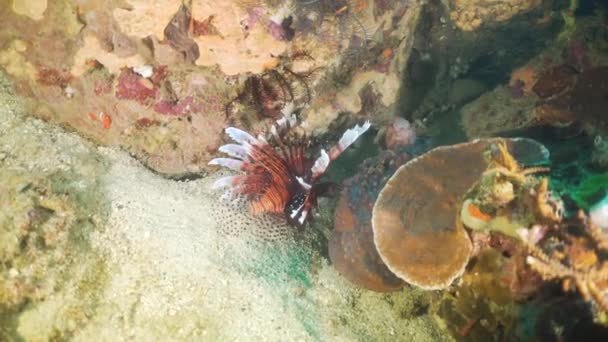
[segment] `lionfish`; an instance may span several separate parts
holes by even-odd
[[[289,223],[301,228],[311,216],[311,211],[317,204],[317,198],[332,189],[333,184],[319,181],[321,177],[326,171],[330,163],[334,160],[371,126],[369,121],[347,130],[336,144],[328,152],[323,148],[314,163],[306,154],[307,141],[305,137],[288,142],[283,140],[284,135],[296,122],[295,114],[278,119],[270,131],[271,143],[261,135],[255,137],[240,129],[228,126],[225,131],[236,144],[228,144],[221,146],[218,150],[233,158],[216,158],[210,161],[208,165],[216,165],[244,173],[217,179],[212,188],[228,188],[224,196],[233,197],[243,196],[248,200],[250,212],[254,215],[265,213],[284,215]]]

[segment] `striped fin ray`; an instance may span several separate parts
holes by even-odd
[[[212,189],[230,188],[238,185],[243,183],[245,181],[246,177],[247,176],[241,175],[235,175],[233,176],[228,176],[220,178],[215,181],[212,186]]]
[[[212,160],[207,164],[212,165],[220,166],[236,171],[241,171],[246,163],[244,161],[230,158],[216,158]]]
[[[229,127],[225,129],[225,132],[229,135],[231,139],[238,143],[245,145],[245,144],[254,145],[260,144],[260,141],[248,133],[240,129],[233,127]]]
[[[315,161],[311,170],[312,171],[313,179],[318,179],[327,169],[331,161],[335,160],[337,157],[351,145],[364,133],[370,128],[371,124],[368,120],[362,125],[355,125],[353,128],[346,130],[336,145],[332,146],[328,154],[325,150],[321,150],[321,154]]]
[[[330,159],[334,160],[345,150],[353,143],[364,133],[369,129],[371,125],[369,121],[367,121],[361,126],[358,125],[344,132],[337,145],[333,147],[330,151]]]
[[[225,153],[234,158],[237,158],[243,160],[247,160],[249,154],[250,148],[249,146],[240,145],[236,144],[227,144],[220,147],[218,151]]]
[[[330,161],[330,157],[324,149],[321,150],[321,155],[316,159],[313,166],[311,170],[312,172],[313,179],[318,179],[326,170],[329,165]]]

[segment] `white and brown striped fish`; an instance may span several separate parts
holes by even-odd
[[[333,184],[318,182],[332,160],[334,160],[360,136],[370,128],[369,121],[347,130],[336,145],[327,152],[321,149],[320,156],[313,162],[306,154],[307,142],[304,138],[294,143],[283,143],[282,135],[297,122],[293,114],[277,121],[271,128],[270,143],[262,136],[254,137],[245,131],[229,126],[225,131],[236,144],[227,144],[220,147],[219,151],[227,154],[230,158],[215,158],[208,163],[244,173],[222,178],[215,182],[214,188],[226,188],[226,197],[245,196],[249,202],[249,209],[252,214],[270,213],[284,215],[291,224],[302,227],[311,216],[311,210],[317,205],[317,197],[330,189]]]

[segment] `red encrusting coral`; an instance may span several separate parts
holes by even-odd
[[[103,94],[107,94],[111,92],[112,88],[112,83],[107,80],[103,80],[99,79],[101,80],[95,80],[94,85],[94,91],[95,95],[99,96]]]
[[[196,100],[192,96],[188,96],[176,102],[165,100],[159,102],[154,105],[154,110],[159,113],[167,115],[176,116],[184,116],[190,114],[191,112],[198,111],[200,106]]]
[[[158,125],[161,123],[157,120],[153,120],[145,117],[138,119],[135,123],[135,127],[140,130],[143,129],[156,125]]]
[[[68,85],[72,78],[69,72],[62,71],[44,66],[39,66],[37,78],[38,82],[44,85],[49,86],[58,86],[64,88]]]
[[[153,69],[153,73],[150,77],[150,81],[156,86],[160,86],[161,82],[165,79],[168,73],[168,68],[166,65],[163,65],[156,67]]]
[[[122,99],[134,100],[142,104],[147,104],[150,100],[155,98],[157,94],[157,90],[154,85],[150,80],[139,75],[129,68],[123,68],[118,78],[117,83],[116,92],[115,94],[117,98]]]

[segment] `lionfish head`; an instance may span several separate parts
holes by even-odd
[[[289,223],[295,226],[303,226],[307,220],[309,214],[307,209],[305,208],[309,206],[309,199],[310,193],[306,191],[300,191],[302,192],[295,193],[289,200],[285,206],[284,214]]]

